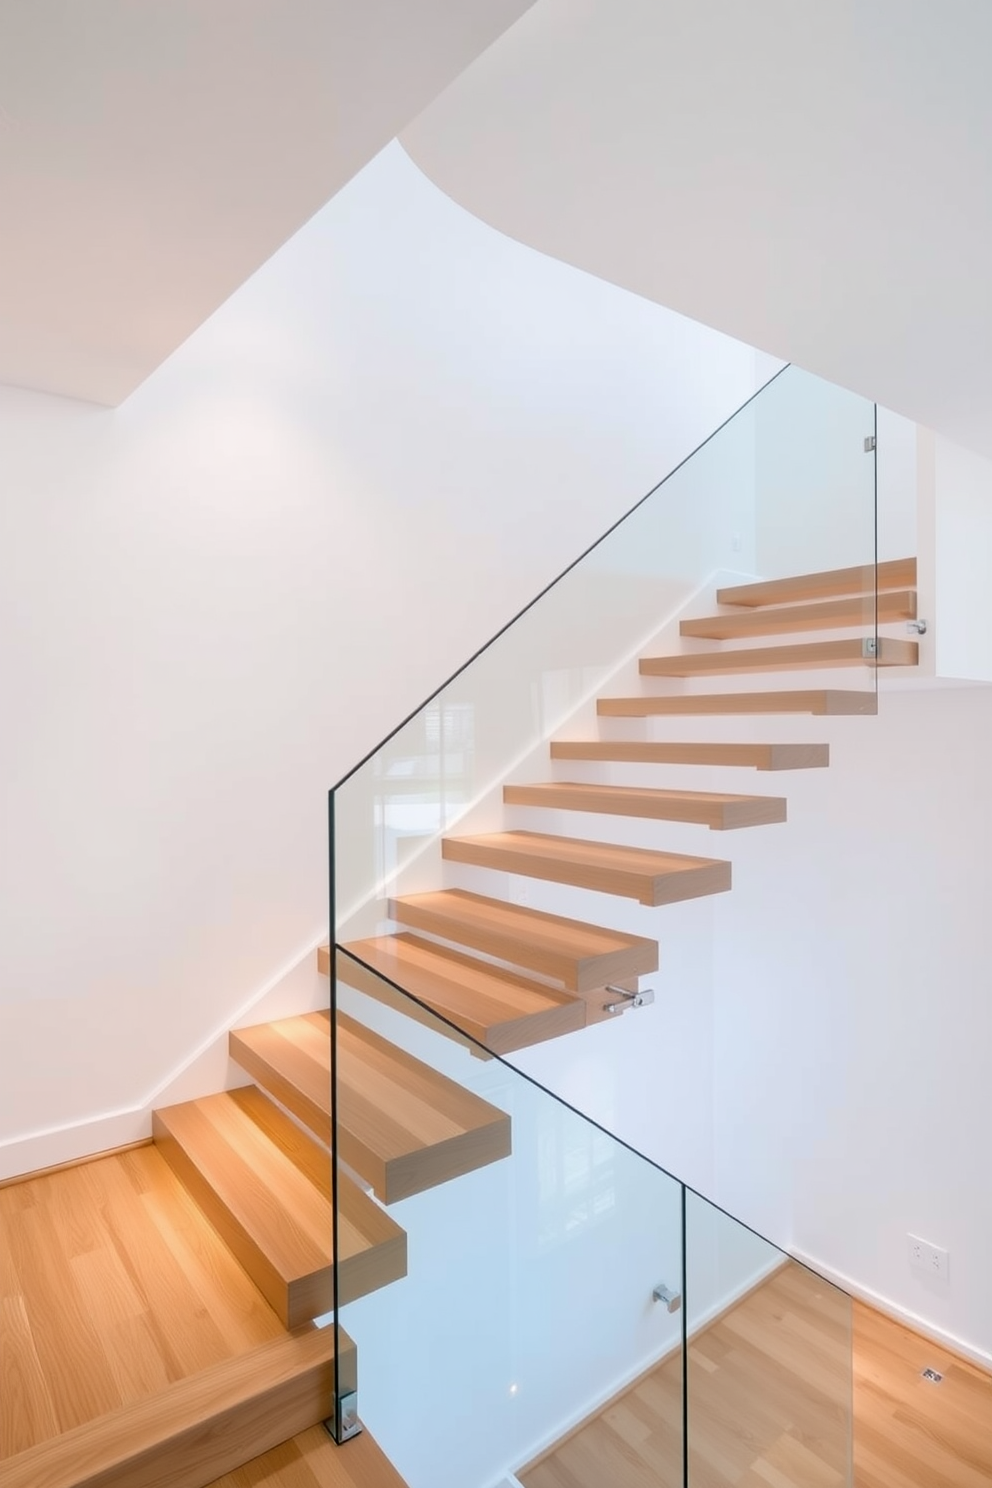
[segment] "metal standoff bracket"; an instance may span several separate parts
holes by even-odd
[[[655,1000],[654,990],[649,988],[635,992],[612,985],[607,985],[605,991],[620,999],[620,1001],[604,1004],[604,1011],[611,1014],[620,1014],[630,1009],[639,1008],[652,1005]]]
[[[660,1284],[653,1289],[652,1295],[654,1300],[665,1305],[668,1313],[674,1313],[680,1310],[682,1301],[681,1295],[672,1291],[665,1284]]]

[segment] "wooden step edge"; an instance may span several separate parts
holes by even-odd
[[[270,1341],[102,1417],[83,1424],[0,1463],[1,1488],[201,1488],[302,1431],[332,1416],[335,1403],[334,1328],[308,1328]],[[355,1344],[342,1332],[343,1351],[339,1362],[342,1390],[354,1389],[358,1377]]]
[[[504,1021],[488,1031],[489,1044],[486,1052],[501,1056],[604,1021],[616,1022],[616,1015],[606,1010],[617,1002],[615,991],[607,991],[606,985],[572,994],[540,983],[540,991],[560,1000],[558,1007]],[[424,940],[423,947],[454,963],[472,963],[501,974],[504,969],[477,962],[462,953]],[[610,986],[635,992],[639,989],[639,978],[614,978]],[[365,989],[371,996],[384,997],[381,989],[370,985]],[[518,983],[526,980],[515,973],[504,973]],[[370,983],[378,980],[379,973],[368,973]],[[366,971],[365,964],[356,962],[362,973]],[[415,935],[404,937],[417,942]]]
[[[882,561],[877,565],[870,563],[816,573],[721,588],[716,595],[717,603],[751,607],[769,604],[797,602],[872,593],[877,590],[913,588],[917,587],[917,563],[915,558]]]
[[[501,845],[498,835],[490,839],[444,839],[443,858],[449,860],[631,899],[653,908],[727,891],[731,888],[731,863],[713,859],[685,859],[683,866],[667,870],[608,867],[522,850],[509,843]]]
[[[829,744],[731,744],[701,743],[672,744],[635,741],[552,741],[551,754],[552,759],[596,761],[607,763],[630,763],[721,766],[753,768],[759,771],[783,771],[829,767]]]
[[[665,696],[610,697],[597,699],[597,713],[601,716],[640,717],[683,715],[808,714],[816,716],[872,716],[878,713],[878,700],[874,690],[825,689],[817,690],[676,694]]]
[[[509,1157],[512,1152],[510,1116],[501,1112],[486,1124],[389,1158],[384,1157],[356,1131],[347,1134],[339,1127],[339,1140],[343,1160],[368,1179],[377,1195],[384,1204],[390,1205],[442,1185]]]
[[[387,1143],[377,1140],[374,1124],[349,1111],[349,1096],[363,1093],[362,1078],[345,1079],[338,1101],[338,1147],[343,1161],[365,1178],[383,1203],[390,1204],[425,1191],[506,1158],[511,1154],[511,1123],[508,1114],[347,1015],[339,1014],[339,1074],[350,1063],[357,1078],[374,1067],[397,1089],[401,1103],[404,1096],[443,1115],[456,1129],[444,1137],[422,1138],[409,1131],[400,1112],[388,1109],[387,1100],[375,1104],[376,1114],[406,1133],[401,1150],[383,1151]]]
[[[641,658],[638,669],[642,676],[687,678],[820,668],[916,666],[919,658],[919,642],[879,637],[877,655],[867,654],[870,637],[861,636],[848,639],[795,643],[790,645],[689,652],[671,655]]]
[[[917,614],[917,595],[915,590],[904,589],[848,598],[782,606],[761,606],[746,610],[738,608],[728,613],[688,618],[680,621],[679,632],[681,637],[719,641],[746,639],[759,636],[845,629],[896,623],[915,619]]]
[[[699,792],[684,792],[636,787],[553,781],[547,785],[509,785],[504,787],[504,804],[539,809],[618,816],[701,825],[716,831],[785,822],[788,802],[782,797]],[[453,839],[445,838],[442,844],[442,857],[447,856],[444,846]],[[589,842],[589,848],[608,845]]]
[[[439,965],[436,972],[416,966],[416,972],[431,976],[440,994],[428,1001],[438,1018],[425,1017],[442,1034],[465,1044],[479,1058],[508,1054],[576,1032],[586,1025],[581,995],[528,977],[505,966],[498,966],[438,940],[425,940],[410,931],[385,938],[426,950]],[[460,1003],[470,1003],[474,993],[459,974],[466,969],[472,973],[479,972],[524,991],[535,990],[541,997],[541,1005],[531,1012],[515,1012],[502,1019],[484,1019],[452,1006],[445,992],[453,992]],[[379,948],[357,941],[347,949],[356,957],[346,981],[380,1001],[407,1013],[405,992],[396,991],[402,969],[397,969],[397,982],[380,969],[368,969]]]
[[[430,1008],[430,1004],[414,1000],[419,994],[402,989],[400,981],[362,959],[363,943],[358,942],[342,955],[341,978],[349,985],[466,1047],[476,1057],[502,1056],[585,1027],[584,1005],[577,995],[551,985],[535,984],[547,1002],[534,1013],[522,1013],[494,1022]],[[450,965],[450,973],[438,971],[437,981],[470,994],[458,981],[458,966],[466,965],[520,985],[528,980],[506,968],[480,961],[448,946],[411,935],[394,939],[409,939]]]
[[[397,922],[463,946],[557,981],[571,993],[594,989],[623,976],[649,974],[658,968],[658,943],[645,937],[608,930],[563,917],[494,901],[459,890],[441,891],[466,902],[498,903],[501,909],[517,911],[523,928],[528,924],[567,931],[579,928],[614,936],[622,943],[606,951],[568,952],[537,937],[529,939],[525,930],[460,921],[454,911],[437,910],[425,905],[413,904],[409,897],[389,900],[389,915]]]
[[[330,1091],[328,1087],[326,1107],[313,1099],[284,1071],[253,1045],[250,1036],[252,1029],[232,1030],[229,1034],[229,1056],[265,1090],[307,1127],[328,1149],[331,1144]]]

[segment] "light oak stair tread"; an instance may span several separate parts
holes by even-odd
[[[620,978],[654,972],[658,966],[658,947],[654,941],[455,889],[402,897],[390,901],[390,915],[399,922],[552,978],[573,991],[594,990]]]
[[[399,986],[479,1044],[500,1055],[585,1027],[586,1013],[584,1002],[568,993],[406,932],[350,943],[343,949],[358,961],[348,964],[348,956],[340,957],[339,972],[341,979],[380,999],[386,991],[376,977],[362,976],[359,962]]]
[[[732,865],[725,861],[527,832],[510,832],[472,837],[443,839],[443,858],[636,899],[651,908],[730,890]]]
[[[336,1446],[322,1426],[316,1426],[285,1442],[259,1458],[254,1459],[242,1469],[215,1481],[207,1488],[408,1488],[406,1481],[401,1477],[366,1427],[343,1448]]]
[[[508,1156],[510,1149],[510,1121],[506,1114],[344,1014],[338,1014],[338,1147],[342,1160],[363,1177],[385,1203],[391,1203]],[[330,1145],[330,1012],[317,1012],[234,1032],[230,1037],[231,1055],[264,1087]]]
[[[718,640],[744,639],[748,637],[854,627],[874,627],[876,617],[880,624],[916,619],[917,597],[915,590],[895,590],[888,592],[797,605],[755,608],[748,611],[687,619],[680,622],[680,635],[687,637]]]
[[[829,765],[829,744],[763,744],[663,743],[639,741],[597,741],[552,741],[550,755],[553,759],[633,763],[752,767],[760,771],[779,771],[825,767]]]
[[[561,782],[549,782],[540,785],[505,785],[503,795],[505,804],[695,823],[719,830],[782,822],[786,820],[786,798],[754,795]],[[605,848],[604,867],[611,863],[608,854],[625,850]],[[603,844],[582,844],[585,849],[602,848]],[[664,860],[665,854],[653,854]],[[650,854],[643,859],[646,866]]]
[[[774,690],[770,691],[603,698],[597,699],[597,713],[602,716],[641,717],[675,715],[808,714],[820,716],[873,715],[877,713],[877,696],[873,690],[812,689],[808,690]]]
[[[727,587],[717,590],[717,604],[733,604],[751,607],[764,605],[794,603],[860,594],[872,594],[876,591],[915,588],[917,584],[917,566],[915,557],[881,562],[876,566],[870,563],[846,568]]]
[[[318,1012],[279,1020],[229,1032],[229,1050],[231,1057],[265,1089],[309,1128],[328,1147],[331,1143],[330,1086],[330,1043],[329,1012]]]
[[[688,677],[803,669],[815,667],[866,666],[912,666],[918,663],[918,642],[880,638],[878,642],[878,656],[867,660],[865,654],[866,637],[742,649],[717,650],[659,657],[641,658],[639,672],[647,676]]]
[[[287,1327],[295,1327],[333,1307],[331,1236],[330,1155],[257,1089],[248,1087],[155,1111],[152,1128],[159,1149]],[[339,1175],[339,1290],[343,1300],[353,1299],[406,1274],[406,1237],[403,1231],[345,1175]]]
[[[335,1390],[334,1329],[310,1328],[279,1337],[66,1432],[0,1463],[2,1488],[205,1488],[218,1477],[333,1414]],[[343,1352],[339,1362],[343,1388],[352,1385],[357,1374],[354,1345],[342,1331]]]

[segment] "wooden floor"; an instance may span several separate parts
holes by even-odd
[[[153,1147],[146,1147],[0,1189],[0,1459],[6,1458],[282,1335],[282,1326]],[[792,1264],[695,1339],[689,1352],[692,1488],[833,1488],[847,1483],[847,1404],[850,1381],[848,1324],[835,1292]],[[874,1312],[854,1304],[855,1488],[989,1488],[992,1483],[992,1377]],[[526,1488],[682,1488],[681,1359],[662,1364],[518,1476]],[[338,1450],[317,1427],[217,1482],[220,1488],[403,1488],[370,1436]],[[920,1379],[926,1365],[945,1375],[939,1386]]]
[[[282,1335],[282,1325],[153,1147],[146,1146],[0,1189],[0,1460],[13,1455]]]
[[[703,1333],[690,1345],[689,1412],[691,1482],[694,1488],[837,1488],[849,1483],[847,1425],[850,1372],[849,1328],[836,1294],[799,1267],[790,1265]],[[992,1378],[864,1306],[855,1303],[853,1319],[854,1375],[854,1482],[857,1488],[989,1488],[992,1483]],[[668,1359],[518,1475],[527,1488],[682,1488],[681,1358]],[[919,1377],[928,1364],[944,1374],[943,1384],[931,1385]]]
[[[868,1308],[855,1303],[855,1454],[857,1488],[989,1488],[992,1483],[992,1376]],[[945,1377],[940,1385],[929,1384],[920,1377],[926,1367],[934,1368]]]

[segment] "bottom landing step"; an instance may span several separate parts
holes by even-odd
[[[36,1446],[0,1463],[2,1488],[202,1488],[296,1434],[330,1417],[334,1408],[334,1329],[309,1328],[264,1344],[248,1352]],[[353,1388],[357,1373],[355,1349],[347,1335],[341,1335],[347,1351],[340,1358],[342,1389]],[[326,1477],[320,1481],[348,1488],[360,1479]],[[389,1476],[367,1480],[391,1488]]]

